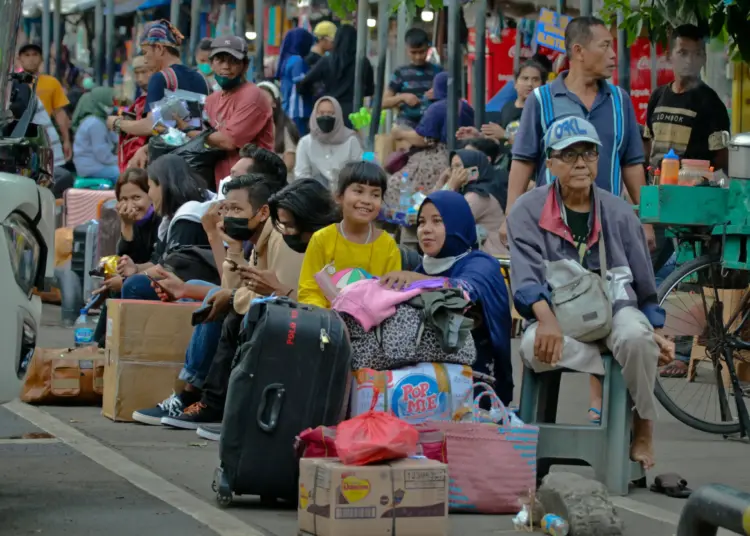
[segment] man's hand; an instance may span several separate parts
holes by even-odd
[[[201,218],[201,222],[204,230],[208,235],[222,231],[219,227],[223,220],[223,212],[224,204],[222,201],[218,201],[211,204],[208,209]]]
[[[400,93],[399,95],[400,101],[408,106],[413,107],[419,105],[421,101],[417,95],[410,93]]]
[[[106,125],[109,130],[114,130],[114,125],[116,120],[121,119],[119,116],[109,116],[106,121]]]
[[[217,230],[218,230],[222,240],[227,244],[227,250],[235,252],[239,252],[243,250],[243,246],[242,242],[234,239],[230,237],[225,233],[224,229],[224,225],[223,220],[217,224]]]
[[[549,317],[551,318],[540,321],[535,334],[534,349],[534,355],[540,362],[554,366],[560,361],[562,354],[564,338],[560,328],[559,324],[554,316]]]
[[[482,125],[481,129],[481,133],[485,136],[494,139],[498,141],[505,139],[505,130],[499,125],[493,122],[486,124]]]
[[[101,287],[92,291],[92,294],[96,295],[103,294],[107,294],[110,292],[120,292],[122,288],[123,279],[119,276],[115,276],[109,278],[104,281]]]
[[[148,145],[145,145],[138,150],[131,159],[128,164],[128,167],[134,167],[138,168],[145,169],[148,163]]]
[[[664,366],[670,364],[675,358],[675,343],[662,335],[660,330],[655,330],[653,337],[659,348],[660,352],[658,360],[658,366]]]
[[[654,229],[651,224],[643,224],[643,227],[646,238],[649,251],[653,252],[656,248],[656,239]]]
[[[239,266],[237,270],[240,276],[248,288],[257,294],[264,296],[269,296],[274,293],[286,295],[290,289],[283,286],[274,272],[269,270],[260,270],[251,266]]]
[[[456,133],[456,138],[459,140],[463,140],[470,139],[479,138],[483,137],[479,130],[474,127],[470,126],[465,126],[459,128]]]
[[[221,289],[209,297],[206,301],[206,305],[211,305],[212,308],[204,323],[215,322],[230,311],[230,303],[234,291],[231,289]]]
[[[128,255],[123,255],[119,260],[117,266],[117,271],[120,276],[124,278],[131,276],[137,273],[138,269],[136,265],[132,259]]]
[[[170,302],[185,298],[185,282],[173,273],[166,270],[160,266],[155,266],[151,271],[155,279],[157,279],[158,283],[151,282],[152,287],[163,302]]]
[[[63,144],[63,151],[66,162],[67,161],[71,160],[71,159],[73,155],[72,147],[69,141],[64,141]]]

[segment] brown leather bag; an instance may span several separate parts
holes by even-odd
[[[100,405],[102,399],[105,356],[97,347],[82,347],[84,348],[62,349],[36,348],[21,391],[20,400],[31,404]]]

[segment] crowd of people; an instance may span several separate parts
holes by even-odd
[[[670,147],[684,158],[708,159],[716,169],[727,169],[727,150],[721,132],[728,129],[728,115],[715,92],[699,79],[705,60],[705,42],[695,26],[681,26],[674,31],[669,51],[676,80],[653,93],[643,134],[627,92],[610,82],[616,62],[612,33],[603,21],[581,16],[568,23],[565,38],[569,68],[548,84],[552,63],[542,54],[520,64],[504,108],[478,129],[474,125],[474,109],[461,99],[456,132],[447,132],[448,73],[426,60],[430,36],[416,27],[405,34],[409,63],[396,69],[383,94],[383,106],[394,110],[398,120],[391,133],[397,150],[382,165],[363,159],[362,141],[351,123],[356,64],[356,32],[353,26],[321,22],[313,32],[294,28],[283,39],[275,81],[247,82],[247,43],[233,36],[201,41],[196,53],[197,70],[180,63],[181,34],[165,20],[146,27],[134,65],[140,94],[126,115],[113,113],[113,94],[108,88],[95,88],[82,95],[69,122],[65,109],[69,102],[55,78],[38,75],[37,90],[43,109],[57,124],[56,160],[73,159],[77,175],[113,179],[121,222],[118,274],[97,291],[103,295],[144,300],[195,300],[212,308],[206,320],[195,328],[180,376],[186,387],[155,407],[136,411],[132,417],[141,423],[195,429],[205,438],[218,439],[232,360],[237,347],[241,320],[256,297],[276,295],[324,308],[332,306],[315,276],[322,271],[361,268],[391,288],[401,288],[421,279],[438,277],[466,292],[481,320],[471,332],[477,353],[475,369],[493,377],[500,400],[509,405],[514,394],[510,344],[512,306],[528,322],[519,348],[524,364],[540,372],[559,365],[591,374],[591,422],[598,422],[601,410],[601,342],[620,364],[636,410],[631,457],[649,469],[654,462],[652,438],[656,407],[653,391],[658,365],[670,365],[660,372],[676,378],[687,370],[673,343],[659,333],[666,318],[656,299],[657,278],[675,264],[671,243],[649,225],[642,225],[633,209],[647,180],[647,165],[656,166]],[[184,129],[188,137],[204,135],[206,145],[222,151],[210,184],[198,178],[180,156],[168,154],[149,162],[148,139],[155,134],[150,104],[162,99],[167,89],[181,89],[206,95],[205,112],[211,130]],[[597,341],[572,335],[571,319],[557,317],[556,295],[572,282],[594,274],[605,288],[610,319]],[[383,206],[399,206],[402,189],[424,193],[415,228],[421,261],[410,267],[407,253],[378,222]],[[42,50],[30,45],[21,49],[19,58],[24,70],[38,74]],[[165,270],[165,261],[192,245],[200,251],[178,270]],[[374,92],[372,67],[366,61],[362,68],[365,97]],[[512,258],[509,297],[497,257]],[[446,142],[454,136],[463,148],[449,154]],[[101,321],[96,337],[103,345],[104,325]]]

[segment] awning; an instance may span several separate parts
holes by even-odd
[[[137,8],[138,11],[142,11],[159,7],[166,6],[171,4],[171,0],[145,0],[145,2],[141,3]]]

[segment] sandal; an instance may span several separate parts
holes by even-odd
[[[665,378],[674,378],[672,379],[686,378],[688,373],[689,365],[679,360],[675,360],[670,364],[660,371],[660,377]]]
[[[679,498],[683,499],[688,498],[693,491],[687,487],[687,481],[677,474],[675,473],[666,473],[655,477],[654,483],[650,486],[649,490],[656,493],[660,493],[672,498]]]
[[[601,423],[601,412],[600,410],[593,407],[592,407],[588,409],[589,413],[590,414],[595,414],[595,418],[590,415],[589,415],[589,419],[590,423],[596,425],[600,425]]]

